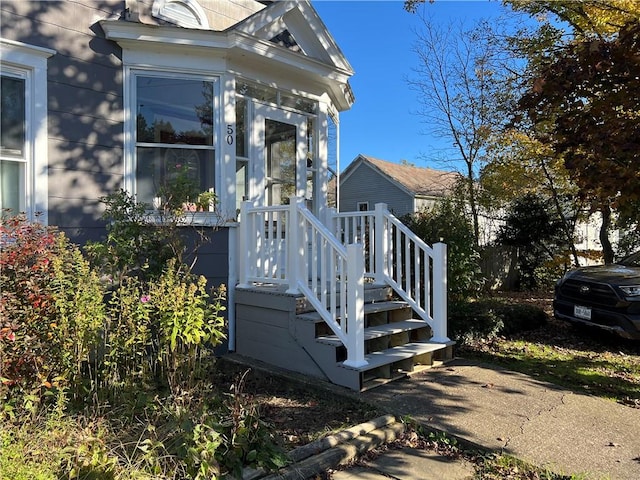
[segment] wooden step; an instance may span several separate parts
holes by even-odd
[[[364,333],[364,337],[365,341],[377,338],[393,335],[399,333],[410,331],[422,328],[430,328],[429,324],[421,320],[413,319],[401,321],[365,328]],[[342,345],[342,343],[336,335],[327,335],[325,336],[321,336],[316,339],[319,343],[336,346],[336,347]]]
[[[408,308],[408,304],[406,302],[393,300],[395,301],[383,301],[372,303],[364,303],[364,312],[365,316],[369,314]],[[297,319],[305,321],[316,322],[320,322],[324,321],[319,313],[315,311],[311,312],[301,313],[297,315]]]
[[[364,288],[364,300],[365,304],[377,302],[385,302],[392,299],[392,290],[390,286],[373,283],[365,283]],[[315,311],[311,304],[300,294],[299,302],[297,306],[296,314],[302,314]]]
[[[339,365],[343,368],[363,372],[411,358],[427,353],[435,352],[447,348],[450,343],[418,342],[414,342],[384,350],[365,355],[365,360],[369,363],[361,367],[352,367],[343,364]]]

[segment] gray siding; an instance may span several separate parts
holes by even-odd
[[[185,227],[185,232],[189,237],[192,243],[197,241],[200,245],[197,252],[197,256],[193,270],[196,274],[206,276],[209,286],[218,286],[222,284],[227,284],[229,273],[228,250],[229,244],[228,240],[229,230],[228,228],[213,229],[208,227],[196,228]],[[191,263],[193,258],[186,258],[187,263]]]
[[[124,10],[124,0],[107,0],[79,3],[72,1],[57,2],[41,1],[5,0],[0,3],[1,37],[33,45],[55,49],[57,53],[48,60],[48,153],[49,223],[58,226],[78,243],[101,236],[104,230],[100,217],[99,198],[121,187],[123,172],[123,122],[121,53],[118,46],[106,40],[97,22],[102,19],[121,15]]]
[[[340,191],[340,211],[358,211],[357,206],[359,202],[369,202],[369,208],[374,210],[374,205],[381,202],[386,203],[390,211],[396,216],[400,216],[413,212],[413,200],[412,196],[392,182],[386,177],[365,164],[360,164],[355,169],[341,184]]]

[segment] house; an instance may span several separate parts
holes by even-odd
[[[411,165],[394,163],[359,154],[340,176],[339,185],[339,211],[360,211],[373,209],[375,204],[379,202],[386,203],[390,211],[399,217],[431,207],[441,198],[450,193],[461,177],[458,173],[418,167]]]
[[[0,207],[25,212],[30,217],[58,227],[79,244],[104,236],[99,198],[122,188],[149,206],[150,214],[168,200],[162,187],[182,174],[189,186],[181,201],[189,202],[202,193],[216,193],[217,210],[193,213],[192,221],[201,227],[211,241],[200,251],[196,268],[213,285],[228,284],[228,350],[357,389],[380,378],[389,379],[452,354],[446,328],[446,247],[424,245],[382,208],[376,217],[358,212],[334,214],[328,207],[329,158],[336,158],[340,112],[350,109],[355,99],[349,83],[353,70],[309,1],[199,0],[78,0],[61,2],[5,0],[0,5],[1,124]],[[407,245],[412,257],[391,247],[392,238]]]

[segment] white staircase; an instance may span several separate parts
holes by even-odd
[[[254,207],[245,202],[241,212],[241,247],[240,282],[236,289],[236,311],[235,326],[236,352],[281,367],[319,377],[355,390],[364,390],[452,358],[453,342],[448,339],[446,332],[446,246],[440,244],[429,248],[380,204],[374,212],[334,213],[325,226],[304,207],[302,200],[292,197],[290,206]]]

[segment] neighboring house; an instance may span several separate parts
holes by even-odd
[[[432,207],[439,200],[451,191],[460,177],[458,173],[389,162],[361,154],[348,166],[340,176],[339,185],[339,211],[360,211],[373,210],[376,203],[386,203],[389,210],[398,217]]]
[[[337,158],[339,113],[350,108],[354,100],[349,81],[354,72],[309,1],[197,0],[72,0],[62,2],[5,0],[0,3],[1,131],[0,160],[0,208],[26,212],[29,218],[60,227],[77,244],[105,236],[100,198],[122,188],[152,208],[160,208],[167,199],[165,187],[180,178],[187,203],[201,193],[216,192],[217,211],[193,213],[192,222],[202,227],[210,240],[200,251],[196,268],[213,285],[228,284],[229,350],[358,389],[376,375],[388,378],[433,358],[451,355],[446,330],[446,298],[442,247],[425,251],[422,266],[434,261],[432,291],[420,284],[409,289],[390,270],[392,251],[380,247],[375,262],[360,268],[360,258],[374,259],[341,230],[340,241],[334,234],[350,216],[332,216],[326,196],[331,160]],[[381,293],[366,299],[387,299],[391,288],[417,312],[420,320],[376,329],[377,348],[370,343],[362,292],[365,275],[375,279]],[[400,357],[383,352],[370,359],[375,349],[414,341]],[[389,223],[377,229],[369,219],[368,230],[380,245],[393,227]],[[377,305],[377,325],[382,311],[395,311],[397,304]],[[301,312],[312,310],[317,317],[296,324]],[[402,317],[389,313],[387,324]],[[395,334],[393,343],[379,341]]]

